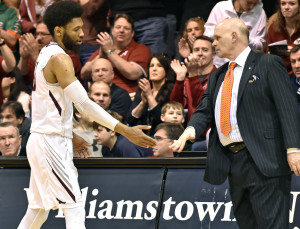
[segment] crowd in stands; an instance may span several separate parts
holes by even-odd
[[[143,148],[133,144],[126,138],[94,122],[77,111],[74,106],[73,132],[90,144],[89,150],[92,157],[173,157],[174,153],[169,147],[182,133],[191,116],[199,104],[206,89],[210,74],[229,60],[218,57],[218,52],[213,45],[215,25],[227,18],[240,18],[246,25],[249,31],[249,45],[252,50],[280,56],[290,76],[291,88],[296,94],[300,111],[300,0],[277,0],[273,2],[258,0],[219,0],[210,1],[178,0],[174,1],[162,0],[155,1],[147,0],[74,0],[85,8],[82,18],[84,35],[80,51],[68,53],[74,65],[74,73],[85,88],[90,98],[114,117],[129,126],[142,125],[150,126],[145,132],[157,141],[157,146],[153,148]],[[31,116],[31,92],[35,89],[34,70],[39,54],[43,47],[53,42],[52,36],[43,21],[43,15],[47,7],[58,0],[0,0],[0,153],[4,156],[26,156],[26,143],[30,134]],[[209,127],[197,140],[186,145],[185,151],[206,151],[209,132]],[[64,33],[66,42],[69,35]]]

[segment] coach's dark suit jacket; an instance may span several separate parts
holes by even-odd
[[[239,86],[237,112],[237,121],[241,135],[248,150],[256,165],[264,176],[271,177],[286,175],[291,173],[287,160],[286,151],[287,148],[300,148],[300,118],[297,109],[297,101],[290,82],[289,77],[283,63],[279,57],[267,54],[258,54],[251,51],[246,61]],[[194,127],[196,131],[196,138],[203,133],[207,126],[211,123],[211,130],[208,149],[207,160],[207,166],[204,179],[208,182],[214,184],[220,184],[224,182],[227,177],[230,167],[230,162],[227,155],[228,151],[220,143],[216,127],[214,116],[215,105],[218,92],[224,79],[228,66],[228,62],[212,73],[209,78],[207,89],[196,111],[192,116],[188,125]]]

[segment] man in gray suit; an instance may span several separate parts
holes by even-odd
[[[211,126],[207,158],[207,165],[204,180],[212,184],[222,184],[228,176],[234,213],[238,224],[241,229],[281,229],[289,227],[289,213],[291,178],[291,169],[296,175],[300,175],[300,121],[297,109],[297,102],[291,86],[287,72],[280,58],[269,54],[254,53],[249,47],[248,30],[245,24],[240,19],[226,19],[216,26],[213,44],[219,56],[228,58],[230,62],[211,73],[206,91],[202,98],[201,102],[192,116],[186,129],[179,139],[175,141],[171,147],[174,151],[181,152],[187,140],[191,140],[199,137],[210,124]],[[222,90],[227,83],[228,76],[227,71],[233,72],[233,78],[231,96],[227,100],[230,104],[228,120],[229,132],[223,131],[221,114],[224,113],[223,103],[223,94]],[[235,68],[231,68],[232,62],[237,64]]]

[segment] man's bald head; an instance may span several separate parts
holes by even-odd
[[[102,58],[100,58],[95,60],[92,66],[92,80],[93,82],[98,81],[103,81],[110,85],[112,82],[114,77],[114,73],[113,68],[111,62],[106,59]]]
[[[226,19],[219,23],[215,28],[215,32],[214,37],[215,39],[213,45],[215,47],[219,57],[224,58],[228,58],[233,61],[248,45],[249,39],[249,32],[247,27],[242,20],[234,18],[229,18],[231,19]]]

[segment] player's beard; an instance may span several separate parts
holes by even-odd
[[[65,33],[63,37],[63,43],[67,49],[75,52],[75,54],[79,54],[80,52],[80,45],[75,44],[73,40]]]

